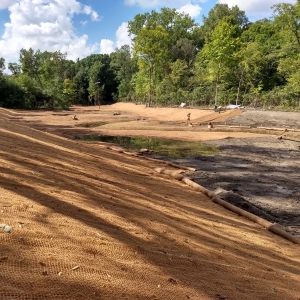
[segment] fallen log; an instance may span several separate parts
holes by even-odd
[[[285,131],[286,132],[290,130],[286,128],[278,128],[268,127],[264,127],[260,126],[262,127],[257,127],[257,129],[271,130],[278,131]]]
[[[283,140],[287,140],[296,142],[300,143],[300,140],[296,139],[289,138],[281,136],[280,137],[281,141],[283,138]]]
[[[246,129],[250,129],[251,127],[252,126],[248,126],[234,125],[230,125],[229,128],[235,128]]]

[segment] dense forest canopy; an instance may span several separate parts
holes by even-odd
[[[136,15],[128,24],[128,30],[134,37],[131,45],[125,45],[110,54],[93,54],[75,62],[67,59],[67,54],[59,52],[42,52],[38,49],[21,49],[18,63],[8,63],[9,72],[5,72],[5,60],[0,57],[0,107],[35,109],[40,107],[67,109],[71,104],[91,105],[112,103],[116,101],[133,101],[150,105],[173,106],[184,102],[196,106],[226,105],[231,103],[256,107],[275,108],[300,108],[300,0],[293,4],[283,3],[273,6],[273,17],[250,23],[245,13],[238,6],[230,7],[226,4],[216,4],[207,16],[203,16],[203,24],[199,25],[187,15],[168,8]]]

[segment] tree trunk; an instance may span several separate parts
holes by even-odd
[[[219,61],[217,76],[216,80],[215,93],[215,105],[217,105],[218,99],[218,87],[220,72],[221,67],[221,63]]]
[[[237,92],[236,105],[238,105],[240,90],[241,84],[243,80],[244,70],[242,70],[241,75],[239,79],[238,91]]]

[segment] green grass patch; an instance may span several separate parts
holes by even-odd
[[[81,123],[74,125],[77,127],[91,128],[98,127],[108,124],[106,122],[102,122],[100,121],[98,122],[93,122]]]
[[[192,142],[176,140],[159,138],[136,137],[118,136],[110,136],[88,135],[83,135],[79,136],[75,136],[72,138],[76,140],[91,141],[97,141],[113,143],[118,145],[129,150],[137,151],[144,148],[151,150],[153,150],[156,154],[169,157],[176,158],[183,158],[189,156],[193,156],[210,155],[219,153],[221,151],[219,149],[213,146],[198,142]]]

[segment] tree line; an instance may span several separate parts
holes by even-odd
[[[134,37],[131,45],[125,45],[110,54],[93,54],[83,59],[79,59],[75,62],[67,59],[67,55],[59,51],[51,52],[29,49],[20,49],[19,63],[8,63],[9,75],[4,72],[5,66],[4,58],[0,58],[0,106],[10,108],[19,108],[34,109],[43,107],[65,109],[74,104],[89,105],[112,103],[118,101],[133,101],[149,105],[172,106],[185,102],[192,106],[206,106],[236,104],[255,107],[297,109],[300,105],[300,0],[294,4],[283,3],[272,6],[273,14],[271,18],[250,22],[245,13],[236,6],[230,8],[227,4],[216,4],[203,19],[203,24],[199,25],[186,14],[179,13],[174,9],[166,8],[137,15],[128,24],[129,33]]]

